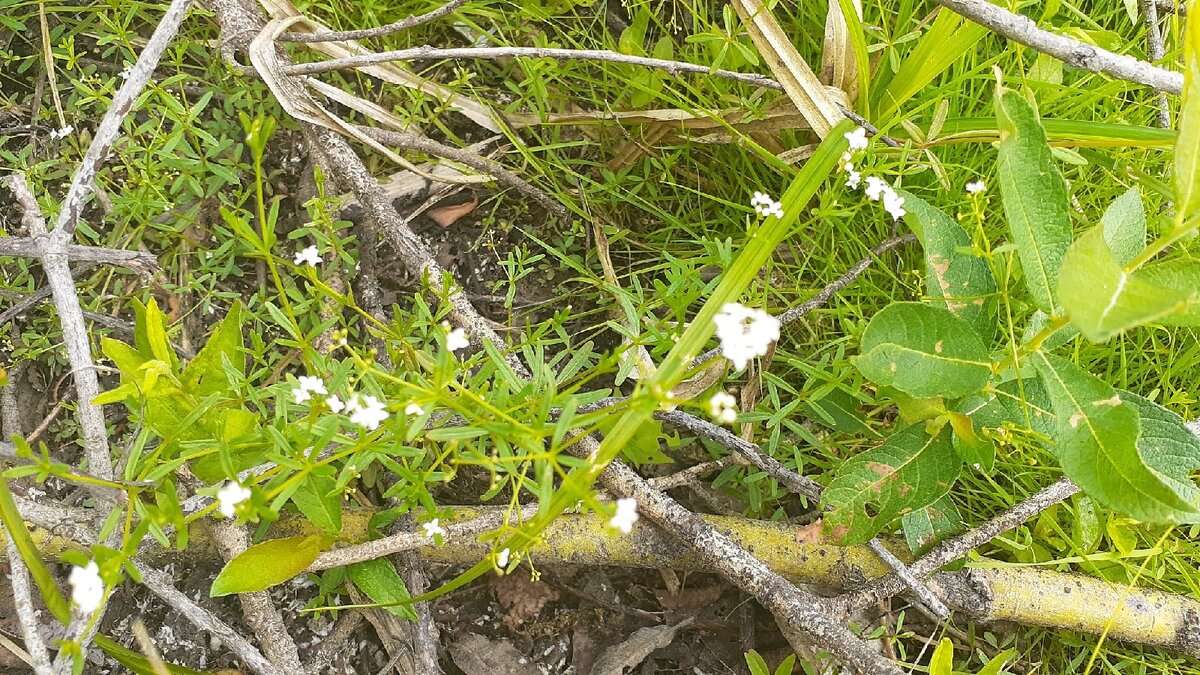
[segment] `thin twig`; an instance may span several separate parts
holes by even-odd
[[[1141,0],[1139,4],[1142,12],[1147,34],[1147,55],[1151,62],[1157,62],[1164,57],[1165,51],[1161,34],[1158,23],[1158,15],[1157,6],[1154,0]],[[1165,94],[1161,93],[1156,97],[1157,117],[1160,127],[1169,129],[1171,125],[1169,104]]]
[[[324,673],[339,654],[347,653],[350,639],[361,624],[364,618],[363,612],[358,610],[347,610],[337,622],[329,633],[316,647],[304,668],[303,673]]]
[[[657,490],[664,491],[695,483],[700,476],[745,462],[739,454],[730,454],[723,457],[686,468],[670,475],[648,479],[647,483]]]
[[[940,5],[992,30],[1000,35],[1058,59],[1070,66],[1087,71],[1104,73],[1116,78],[1144,85],[1165,93],[1180,94],[1183,86],[1183,75],[1128,56],[1118,54],[1039,28],[1035,22],[1025,16],[1008,11],[985,0],[934,0]]]
[[[1186,2],[1181,1],[1177,3],[1170,0],[1155,0],[1156,9],[1160,12],[1167,13],[1175,13],[1182,17],[1187,17],[1187,9]]]
[[[1013,529],[1053,505],[1061,502],[1079,492],[1079,487],[1068,479],[1063,478],[1026,499],[999,515],[963,534],[943,541],[907,568],[917,578],[924,578],[944,566],[959,559],[1004,532]],[[830,605],[841,614],[848,615],[903,591],[905,587],[902,581],[894,574],[870,582],[861,588],[831,600]]]
[[[27,651],[30,657],[32,667],[37,675],[49,675],[53,672],[50,657],[45,644],[40,635],[31,596],[28,571],[12,537],[6,537],[6,547],[10,571],[10,579],[13,592],[13,601]]]
[[[422,15],[413,16],[385,25],[367,29],[340,31],[325,31],[314,33],[291,32],[283,34],[277,38],[278,42],[312,43],[323,42],[335,42],[375,38],[410,29],[438,19],[452,13],[467,2],[467,0],[451,0],[444,5]]]
[[[895,576],[901,580],[909,591],[913,593],[919,603],[937,619],[943,621],[949,618],[950,611],[938,596],[934,593],[921,581],[914,576],[909,568],[877,539],[873,539],[867,542],[867,547],[893,570]]]
[[[146,274],[155,272],[160,270],[156,257],[149,253],[137,251],[77,245],[68,245],[65,252],[70,261],[98,263],[124,267]],[[5,237],[0,239],[0,256],[39,258],[43,256],[49,243],[45,238],[34,238]]]
[[[142,578],[142,584],[161,599],[168,608],[179,612],[195,626],[217,637],[227,646],[250,668],[263,675],[298,675],[299,671],[286,671],[277,667],[267,660],[257,648],[215,615],[193,602],[190,597],[175,588],[170,575],[135,559],[133,563]]]

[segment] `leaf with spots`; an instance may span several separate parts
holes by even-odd
[[[903,516],[901,522],[904,535],[910,550],[916,556],[922,555],[939,542],[963,530],[964,524],[961,515],[952,500],[946,495],[928,505],[917,509]]]
[[[1059,270],[1072,237],[1067,188],[1062,175],[1055,163],[1037,112],[1019,93],[1000,87],[996,96],[996,114],[1000,138],[998,164],[999,182],[1003,205],[1012,239],[1016,246],[1027,286],[1037,307],[1052,316],[1058,309],[1056,294]]]
[[[987,349],[979,335],[969,323],[953,315],[949,310],[915,302],[896,302],[883,309],[871,320],[862,338],[862,355],[854,359],[855,366],[867,377],[879,385],[891,386],[917,398],[941,397],[954,398],[982,391],[991,373],[991,363]]]
[[[990,335],[994,330],[994,298],[997,288],[993,274],[986,260],[969,252],[972,245],[972,238],[961,225],[945,213],[910,193],[901,190],[907,211],[905,221],[920,240],[925,253],[927,302],[933,306],[944,307],[956,316],[970,323],[982,335]]]
[[[960,474],[962,463],[950,444],[950,430],[945,427],[934,437],[926,433],[924,425],[913,425],[895,434],[880,446],[851,458],[840,469],[837,476],[823,493],[822,504],[828,511],[824,519],[825,530],[840,545],[861,544],[871,539],[902,515],[930,505],[948,492]]]
[[[1100,504],[1144,522],[1159,523],[1185,523],[1200,522],[1200,513],[1159,473],[1150,468],[1140,455],[1138,444],[1142,426],[1138,408],[1122,399],[1114,388],[1064,358],[1037,352],[1029,357],[1045,384],[1057,419],[1054,451],[1066,474]]]

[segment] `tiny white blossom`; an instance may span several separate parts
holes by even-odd
[[[876,176],[867,176],[865,191],[867,197],[872,201],[879,201],[889,188],[886,182]]]
[[[410,402],[406,407],[404,411],[405,414],[411,416],[418,416],[423,415],[425,411],[422,406],[415,402]]]
[[[778,319],[761,310],[748,308],[736,303],[725,303],[714,319],[716,326],[716,335],[721,343],[722,354],[732,363],[737,370],[742,370],[755,357],[765,355],[773,342],[779,339],[780,331],[780,323]]]
[[[296,253],[294,257],[294,264],[297,265],[307,264],[313,266],[319,265],[322,261],[319,251],[315,245],[311,245]]]
[[[447,331],[446,342],[446,348],[452,352],[468,348],[470,344],[469,340],[466,336],[465,331],[461,328],[455,328],[451,329],[449,322],[443,322],[443,328]]]
[[[350,421],[369,430],[375,430],[389,415],[386,409],[386,405],[373,396],[360,394],[355,398],[350,400],[347,404],[347,411],[350,417]]]
[[[325,397],[325,403],[334,414],[339,413],[347,406],[336,394]]]
[[[68,578],[68,582],[72,589],[71,596],[72,601],[86,614],[91,614],[99,608],[104,594],[104,584],[95,561],[89,561],[85,567],[74,567]]]
[[[74,130],[73,125],[69,124],[59,129],[51,130],[49,134],[50,140],[55,141],[60,140],[71,134]]]
[[[425,523],[422,526],[425,536],[431,539],[438,535],[445,536],[446,532],[439,524],[439,519],[435,518]]]
[[[889,187],[884,194],[883,204],[886,211],[892,216],[894,220],[898,220],[907,213],[903,207],[904,201],[904,197],[900,195]]]
[[[133,66],[127,64],[118,75],[123,79],[128,80],[132,74],[132,70]]]
[[[242,486],[238,482],[229,481],[217,492],[218,508],[220,513],[226,517],[231,518],[235,516],[237,506],[250,498],[252,494],[250,490]]]
[[[505,569],[509,565],[511,550],[506,547],[498,553],[496,561],[498,568]]]
[[[983,192],[986,190],[986,186],[982,180],[977,180],[966,183],[965,188],[966,192],[970,194],[978,194]]]
[[[292,390],[293,397],[297,404],[304,403],[311,399],[313,394],[323,395],[327,394],[325,386],[321,378],[314,376],[298,376],[298,386]]]
[[[855,151],[861,151],[867,149],[868,145],[868,139],[866,134],[866,130],[862,127],[856,127],[855,129],[844,134],[844,137],[848,142],[850,150]]]
[[[764,193],[756,191],[753,196],[750,204],[761,217],[773,216],[782,218],[783,214],[781,202],[775,201],[768,195]]]
[[[711,417],[720,423],[727,424],[735,423],[738,411],[736,399],[731,395],[724,391],[719,391],[712,396],[709,400],[709,408]]]
[[[847,163],[844,168],[847,174],[845,185],[852,189],[857,189],[861,183],[862,178],[861,173],[855,170],[854,169],[852,164]]]
[[[621,498],[616,501],[616,510],[609,522],[610,526],[617,529],[623,533],[630,533],[634,524],[639,518],[637,511],[637,503],[635,499],[631,498]]]

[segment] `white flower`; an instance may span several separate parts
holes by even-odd
[[[984,192],[986,190],[986,186],[982,180],[975,180],[977,181],[968,182],[965,186],[966,192],[970,194],[976,194]]]
[[[369,430],[375,430],[389,415],[386,409],[386,405],[373,396],[360,394],[357,398],[350,400],[346,406],[350,416],[350,421]]]
[[[446,340],[446,346],[451,352],[468,348],[470,343],[462,328],[455,328],[451,329],[449,322],[443,322],[443,328],[447,331]]]
[[[844,134],[844,138],[848,141],[849,149],[853,151],[859,151],[866,150],[868,146],[868,139],[866,134],[866,130],[862,127],[856,127],[855,129]]]
[[[852,189],[857,189],[861,183],[861,173],[855,170],[854,169],[852,164],[848,163],[843,167],[847,174],[845,185]]]
[[[68,124],[64,127],[54,130],[50,130],[49,137],[51,141],[56,141],[62,139],[71,134],[74,130],[73,125]]]
[[[443,528],[439,526],[439,519],[435,518],[430,521],[423,524],[424,533],[426,537],[431,539],[438,535],[445,536],[446,532]]]
[[[883,204],[886,211],[892,216],[894,220],[898,220],[906,214],[906,210],[903,207],[904,201],[904,197],[900,195],[889,187],[884,194]]]
[[[104,594],[104,584],[95,561],[89,561],[85,567],[74,567],[68,578],[68,582],[72,589],[71,596],[72,601],[86,614],[91,614],[99,608]]]
[[[714,394],[709,400],[709,404],[710,414],[713,419],[721,423],[728,424],[735,423],[738,411],[736,399],[725,391],[721,391]]]
[[[316,246],[311,245],[296,253],[294,257],[294,264],[297,265],[307,264],[313,266],[319,265],[322,261],[320,254]]]
[[[235,517],[236,512],[236,507],[243,502],[249,499],[252,494],[250,490],[233,481],[229,481],[217,492],[218,508],[222,515],[229,518]]]
[[[779,218],[783,218],[782,204],[774,200],[768,195],[764,193],[756,191],[751,201],[751,205],[761,217],[774,216]]]
[[[325,386],[321,378],[314,376],[298,376],[298,386],[292,390],[293,397],[297,404],[303,403],[311,399],[313,394],[323,395],[327,394]]]
[[[867,176],[865,191],[867,197],[872,201],[879,201],[885,192],[890,189],[886,182],[876,176]]]
[[[424,414],[425,412],[422,406],[415,402],[410,402],[406,407],[404,411],[405,414],[411,416],[419,416]]]
[[[346,406],[336,394],[328,396],[325,400],[325,403],[334,414],[340,413]]]
[[[510,559],[510,549],[506,547],[498,553],[496,561],[498,567],[504,570],[508,566]]]
[[[716,326],[716,335],[721,343],[722,354],[729,359],[737,370],[743,370],[752,358],[766,354],[772,342],[778,340],[780,333],[780,324],[778,319],[761,310],[748,308],[736,303],[726,303],[714,319]]]
[[[127,64],[119,74],[122,79],[128,80],[132,74],[132,70],[133,66]]]
[[[616,501],[616,510],[609,522],[610,526],[617,529],[623,533],[630,533],[634,524],[638,520],[637,505],[636,499],[631,498],[621,498]]]

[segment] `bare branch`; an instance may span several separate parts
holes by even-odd
[[[413,16],[388,24],[368,29],[340,31],[325,31],[314,33],[305,33],[295,32],[285,33],[276,39],[280,42],[293,42],[304,43],[331,42],[368,39],[387,35],[416,27],[435,20],[452,13],[467,2],[467,0],[451,0],[444,5],[422,15]]]
[[[1058,59],[1070,66],[1086,71],[1103,73],[1116,78],[1144,85],[1166,93],[1181,94],[1183,75],[1128,56],[1118,54],[1041,29],[1034,21],[1022,15],[1010,12],[985,0],[934,0],[940,5],[1019,43]]]
[[[125,267],[144,274],[148,274],[160,270],[156,257],[149,253],[108,248],[77,245],[68,245],[65,252],[70,261],[83,261]],[[32,237],[26,238],[6,237],[0,239],[0,256],[41,258],[50,244],[47,237]]]
[[[49,675],[53,673],[51,661],[46,646],[39,633],[38,621],[34,611],[30,589],[28,571],[12,537],[6,536],[6,547],[10,570],[10,577],[13,594],[13,600],[26,649],[30,657],[32,667],[37,675]]]
[[[1151,62],[1156,62],[1163,58],[1165,52],[1162,38],[1158,23],[1158,12],[1156,2],[1152,0],[1140,0],[1139,4],[1141,9],[1146,30],[1147,44],[1147,55]],[[1168,130],[1171,126],[1169,104],[1165,94],[1160,93],[1155,99],[1159,126]]]

